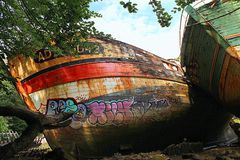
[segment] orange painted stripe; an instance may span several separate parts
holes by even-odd
[[[16,86],[18,91],[20,94],[20,95],[28,108],[29,109],[34,112],[37,112],[37,110],[34,105],[34,104],[31,99],[29,95],[28,95],[23,87],[20,82],[16,82]]]
[[[225,36],[223,37],[228,40],[231,39],[235,38],[240,37],[240,33],[236,33],[238,34],[234,34]]]
[[[143,73],[137,66],[132,63],[122,63],[124,62],[118,63],[107,63],[105,62],[101,63],[97,63],[79,64],[75,65],[62,67],[36,76],[25,82],[22,82],[22,85],[27,94],[29,94],[37,91],[43,89],[57,85],[71,82],[79,80],[94,78],[109,77],[143,77],[156,78],[158,77],[147,73]]]

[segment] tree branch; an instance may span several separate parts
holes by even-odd
[[[12,157],[18,152],[23,150],[29,147],[32,143],[36,136],[41,132],[42,132],[42,127],[39,123],[35,122],[29,123],[31,122],[28,122],[28,126],[23,132],[21,136],[14,141],[0,148],[0,156],[1,154],[0,160],[4,160]]]
[[[14,141],[2,147],[0,147],[0,156],[1,154],[0,160],[6,159],[11,157],[18,152],[23,150],[29,147],[32,143],[35,137],[45,129],[51,129],[68,126],[69,125],[71,121],[70,117],[71,117],[73,113],[60,114],[56,116],[52,117],[49,117],[38,112],[32,112],[28,110],[21,108],[19,108],[13,105],[0,105],[0,116],[15,116],[25,121],[28,125],[28,126],[24,131],[21,136]],[[23,107],[25,106],[20,106]]]

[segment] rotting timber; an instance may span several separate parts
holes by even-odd
[[[187,79],[189,79],[191,83],[199,87],[211,95],[220,103],[226,107],[230,111],[237,116],[240,116],[240,43],[240,1],[220,1],[214,4],[209,3],[198,8],[194,8],[190,5],[186,9],[189,15],[188,23],[185,28],[181,52],[182,58],[182,66],[186,68],[186,73]]]
[[[226,136],[224,131],[227,126],[231,115],[225,112],[214,99],[209,99],[202,91],[187,85],[183,78],[183,73],[180,67],[176,64],[156,56],[148,52],[128,44],[114,40],[94,39],[89,39],[89,43],[95,43],[98,47],[94,52],[85,48],[78,48],[79,53],[78,57],[67,56],[61,57],[55,57],[51,51],[45,50],[41,50],[37,53],[36,58],[20,56],[9,59],[9,65],[12,76],[17,79],[17,87],[20,94],[30,110],[34,112],[39,112],[48,117],[56,116],[62,113],[74,113],[71,119],[71,124],[66,127],[44,131],[47,140],[52,149],[59,147],[63,149],[68,159],[87,158],[93,158],[111,155],[117,152],[126,151],[143,152],[161,149],[169,144],[181,142],[185,138],[191,141],[201,141],[215,143],[236,141],[236,137],[232,134]]]

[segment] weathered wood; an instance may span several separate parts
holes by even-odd
[[[186,74],[191,83],[201,88],[210,94],[222,104],[230,111],[240,117],[240,83],[239,85],[240,77],[240,36],[239,38],[240,30],[239,26],[240,20],[239,16],[240,12],[240,2],[234,1],[222,1],[210,8],[211,4],[207,4],[199,8],[194,8],[190,6],[186,9],[190,16],[185,30],[181,52],[182,58],[182,66],[186,68]]]

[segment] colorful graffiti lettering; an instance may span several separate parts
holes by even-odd
[[[121,124],[125,122],[126,122],[133,117],[133,113],[131,112],[131,108],[134,102],[134,99],[132,98],[128,99],[121,100],[103,101],[104,100],[97,101],[99,100],[88,102],[90,103],[86,103],[87,106],[90,110],[91,111],[88,120],[92,125],[101,124],[99,125],[110,124]]]
[[[47,101],[46,110],[46,115],[55,115],[59,114],[63,112],[73,112],[72,121],[72,126],[81,126],[80,124],[87,122],[92,125],[120,125],[125,124],[143,117],[148,111],[152,111],[166,107],[171,106],[168,100],[164,98],[160,99],[153,97],[146,101],[135,100],[133,97],[127,99],[113,100],[107,100],[109,101],[101,100],[94,100],[83,103],[77,103],[74,98],[60,99],[51,99]]]
[[[55,115],[59,114],[63,112],[76,112],[78,110],[78,106],[76,104],[75,100],[71,98],[67,98],[69,99],[58,99],[48,100],[47,105],[46,114],[51,115]]]
[[[168,100],[164,98],[165,99],[158,99],[154,97],[148,102],[152,105],[151,106],[155,105],[155,107],[160,107],[169,106],[169,104]]]
[[[83,104],[78,104],[77,106],[77,110],[76,110],[74,115],[73,113],[72,119],[75,121],[79,121],[84,122],[86,120],[87,112],[88,114],[87,107]]]
[[[150,112],[155,112],[155,113],[162,109],[163,108],[167,107],[171,105],[168,99],[163,98],[161,99],[157,99],[157,98],[153,96],[154,97],[149,100],[141,101],[135,101],[134,104],[133,109],[134,115],[138,115],[139,116],[134,118],[139,119],[145,118],[144,117],[145,115]]]

